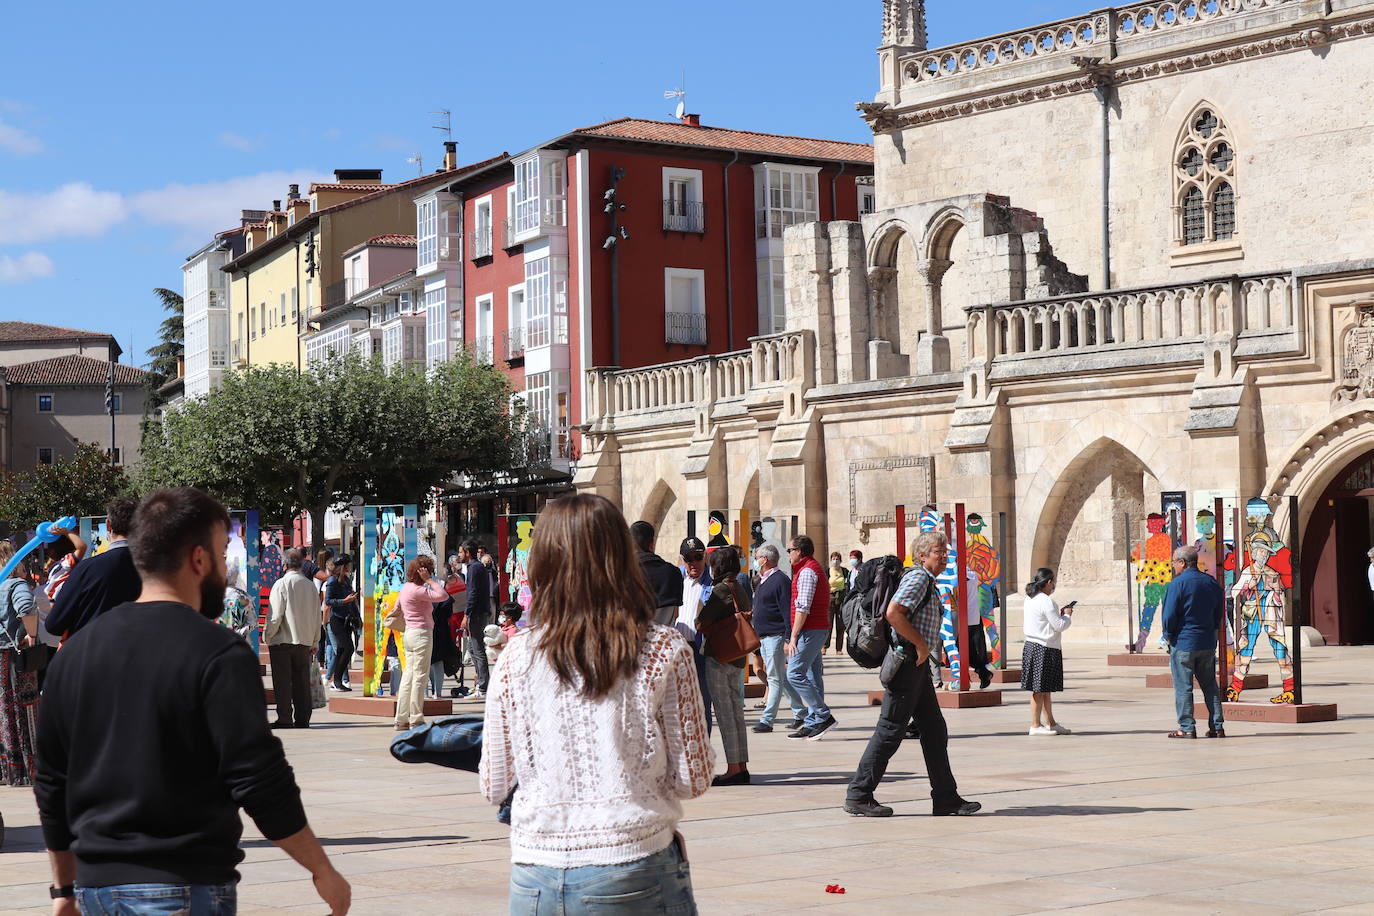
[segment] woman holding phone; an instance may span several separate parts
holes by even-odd
[[[1026,587],[1027,599],[1024,604],[1024,638],[1021,687],[1032,693],[1032,720],[1028,735],[1033,736],[1053,736],[1071,734],[1070,730],[1060,725],[1054,718],[1051,695],[1063,690],[1062,632],[1071,625],[1075,601],[1061,610],[1052,598],[1056,586],[1054,570],[1040,567]]]

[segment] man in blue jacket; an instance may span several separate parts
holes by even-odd
[[[468,632],[470,653],[473,661],[476,684],[472,697],[484,697],[489,681],[489,669],[482,632],[492,619],[490,575],[478,556],[480,546],[476,540],[469,540],[460,547],[460,559],[463,564],[467,598],[465,626]]]
[[[1164,637],[1170,648],[1170,661],[1179,727],[1168,735],[1172,738],[1192,739],[1197,737],[1192,686],[1195,678],[1198,682],[1210,715],[1208,738],[1225,738],[1222,703],[1216,670],[1216,655],[1219,629],[1224,613],[1224,593],[1215,579],[1198,570],[1198,551],[1189,545],[1175,549],[1173,556],[1173,580],[1169,583],[1163,602]]]

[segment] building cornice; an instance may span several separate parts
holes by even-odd
[[[1060,76],[997,91],[972,92],[961,98],[947,99],[925,106],[917,104],[894,109],[887,102],[860,102],[856,107],[875,134],[949,120],[1093,91],[1104,77],[1117,86],[1169,76],[1178,73],[1209,69],[1243,61],[1321,47],[1328,44],[1374,35],[1374,16],[1364,16],[1335,24],[1326,19],[1295,21],[1289,31],[1193,52],[1145,60],[1122,58],[1068,75],[1061,72]]]

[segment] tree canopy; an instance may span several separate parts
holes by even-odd
[[[138,481],[142,489],[182,485],[200,486],[235,508],[256,508],[264,518],[285,525],[302,510],[311,514],[317,544],[322,538],[325,512],[359,496],[369,504],[418,503],[457,473],[484,474],[522,465],[523,414],[511,411],[511,388],[506,375],[465,355],[427,371],[418,367],[383,368],[380,362],[349,353],[302,372],[290,366],[255,367],[227,374],[212,394],[168,410],[160,424],[150,424],[144,440]]]
[[[164,288],[154,288],[153,293],[160,301],[162,308],[171,314],[160,324],[157,344],[146,351],[151,360],[148,375],[145,379],[146,391],[146,402],[150,411],[165,402],[159,391],[163,384],[176,377],[178,368],[178,359],[184,349],[184,299],[178,292]]]
[[[113,466],[106,452],[94,444],[79,443],[73,456],[56,459],[51,465],[39,465],[30,470],[0,474],[0,523],[16,531],[27,531],[46,521],[51,521],[64,515],[87,516],[104,516],[109,500],[129,490],[129,482],[121,468]]]

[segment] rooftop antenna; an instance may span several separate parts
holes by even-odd
[[[443,124],[432,125],[433,129],[440,130],[445,132],[446,140],[452,140],[451,117],[451,111],[447,109],[441,109],[430,113],[442,116]]]
[[[421,152],[416,152],[406,159],[407,163],[415,164],[417,168],[417,176],[424,175],[423,158]]]
[[[675,98],[679,100],[673,116],[676,120],[682,120],[686,111],[686,105],[685,100],[687,93],[685,86],[685,70],[680,79],[680,83],[678,88],[664,91],[664,99],[671,99]]]

